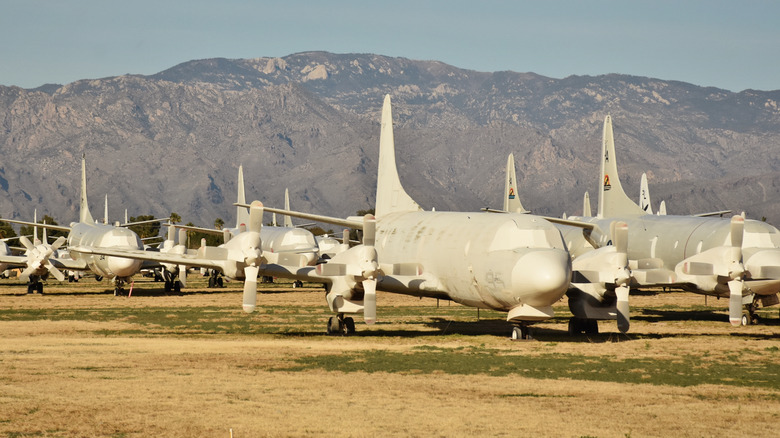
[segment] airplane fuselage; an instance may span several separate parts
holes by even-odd
[[[379,280],[379,290],[425,296],[443,296],[465,305],[507,311],[524,304],[538,308],[549,307],[563,296],[568,286],[571,270],[571,264],[560,234],[549,222],[534,216],[519,214],[499,215],[488,213],[433,212],[393,213],[377,220],[376,248],[380,265],[416,263],[423,267],[425,281],[399,282],[392,278]]]
[[[68,237],[68,247],[74,247],[81,246],[97,248],[105,248],[135,250],[143,250],[143,245],[139,237],[130,229],[103,224],[75,222],[71,224],[71,230]],[[83,260],[93,273],[111,279],[116,278],[127,279],[140,271],[142,261],[127,258],[90,254],[84,254],[76,252],[70,254],[74,260]]]
[[[625,216],[602,219],[591,217],[570,217],[570,219],[579,220],[596,224],[598,228],[592,235],[599,245],[608,245],[612,239],[610,232],[610,224],[615,221],[625,221],[628,226],[628,256],[631,261],[638,262],[640,269],[644,267],[660,268],[675,272],[679,277],[682,264],[687,260],[709,250],[730,245],[730,219],[709,217],[642,215],[644,216]],[[780,266],[780,232],[772,226],[763,222],[752,220],[746,220],[742,247],[744,263],[757,280],[761,266]],[[561,227],[565,242],[573,254],[588,246],[580,230],[568,227]],[[708,284],[704,281],[687,288],[696,292],[725,296],[728,292],[722,287],[717,289],[717,282],[713,281]]]

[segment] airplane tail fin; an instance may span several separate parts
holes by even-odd
[[[390,96],[386,95],[384,101],[381,120],[380,147],[378,165],[375,217],[380,218],[387,214],[399,212],[421,211],[420,207],[406,192],[403,188],[400,181],[396,166],[392,119],[391,103]]]
[[[590,194],[586,191],[584,194],[583,201],[583,209],[582,216],[585,217],[590,217],[592,216],[591,209],[591,205],[589,195]]]
[[[80,206],[80,223],[94,223],[94,220],[89,210],[87,198],[86,173],[85,155],[83,153],[82,158],[82,168],[81,183]]]
[[[293,226],[292,221],[290,216],[284,216],[283,225],[288,228],[293,228]],[[290,210],[289,192],[287,188],[285,190],[285,204],[284,206],[285,210]]]
[[[237,203],[246,204],[245,190],[243,172],[243,168],[240,164],[238,172],[237,195]],[[239,228],[241,224],[247,224],[249,221],[249,211],[247,208],[238,206],[236,214],[236,228]]]
[[[643,173],[641,178],[640,191],[640,200],[639,204],[643,211],[644,211],[648,214],[653,214],[650,198],[647,177],[646,173]]]
[[[505,180],[505,186],[503,204],[503,210],[509,212],[526,212],[519,198],[517,187],[517,180],[514,160],[513,153],[510,153],[507,160]]]
[[[626,195],[623,189],[618,176],[611,116],[607,115],[605,119],[603,132],[601,172],[599,183],[598,217],[612,217],[620,215],[642,215],[646,214],[643,210]]]

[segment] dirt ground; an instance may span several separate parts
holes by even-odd
[[[727,323],[726,302],[683,293],[631,296],[632,326],[629,335],[618,334],[613,322],[600,322],[601,336],[568,338],[564,316],[537,325],[533,341],[510,341],[510,326],[499,319],[502,315],[432,300],[379,293],[379,323],[368,328],[358,317],[358,334],[342,338],[323,335],[328,313],[321,288],[292,289],[284,285],[272,287],[258,297],[258,312],[249,316],[241,312],[240,283],[214,291],[193,278],[183,296],[165,296],[158,285],[140,279],[131,297],[114,297],[108,286],[87,278],[76,284],[48,285],[44,295],[25,295],[26,288],[11,280],[0,281],[0,436],[124,437],[169,436],[245,437],[280,436],[715,436],[737,435],[774,436],[780,419],[780,392],[776,383],[767,385],[621,383],[568,377],[542,378],[525,377],[522,368],[507,375],[492,375],[489,369],[466,374],[408,368],[397,371],[334,371],[319,367],[291,369],[301,358],[353,356],[384,351],[412,354],[433,349],[488,351],[519,357],[592,358],[595,364],[636,358],[673,362],[681,357],[701,358],[702,368],[759,360],[780,367],[780,322],[776,306],[762,311],[763,324],[734,328]],[[561,301],[555,313],[566,314],[566,303]],[[165,319],[186,318],[169,325]],[[441,361],[454,357],[443,353]]]

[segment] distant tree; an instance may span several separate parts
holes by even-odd
[[[16,237],[17,235],[10,223],[4,222],[0,222],[0,238],[7,238]]]
[[[215,220],[214,225],[216,229],[221,230],[224,228],[225,223],[223,219],[219,218],[218,218],[216,219]]]
[[[62,236],[67,237],[67,233],[63,231],[57,230],[48,229],[46,233],[48,237],[56,238]],[[48,215],[43,215],[45,216],[36,223],[51,225],[59,225],[57,221],[52,217]],[[20,235],[33,235],[34,231],[33,226],[28,225],[24,225],[20,227]],[[38,235],[41,240],[43,236],[43,232],[42,228],[38,228]]]
[[[174,212],[173,211],[170,215],[170,219],[171,223],[175,224],[183,222],[182,221],[182,219],[180,215]]]
[[[222,240],[223,240],[222,236],[196,231],[188,230],[187,233],[188,242],[187,243],[187,248],[195,249],[200,248],[202,239],[206,239],[206,245],[211,246],[217,246],[223,243]],[[191,221],[185,225],[190,226],[195,226]]]
[[[357,241],[362,241],[362,232],[358,232],[358,230],[350,230],[350,240]],[[371,208],[372,209],[359,210],[356,212],[356,216],[362,217],[368,214],[375,215],[375,209]]]
[[[150,237],[158,236],[161,226],[160,222],[156,221],[143,224],[134,225],[127,227],[133,231],[142,239]],[[144,221],[151,220],[155,218],[153,215],[141,215],[137,217],[130,217],[128,222],[139,222]]]
[[[329,235],[333,235],[334,231],[332,229],[326,230],[325,231],[322,227],[316,226],[307,227],[307,228],[313,235],[318,236],[325,235],[325,234]]]

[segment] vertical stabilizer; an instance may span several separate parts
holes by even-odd
[[[38,229],[37,225],[33,227],[33,245],[37,245],[41,243],[38,237]],[[37,224],[37,209],[38,208],[34,209],[34,213],[33,222]]]
[[[513,154],[510,153],[507,160],[505,179],[505,185],[503,205],[503,210],[509,212],[515,213],[516,212],[523,213],[527,212],[522,205],[519,196],[517,188],[517,180]]]
[[[667,213],[665,201],[662,200],[659,206],[659,211],[658,209],[657,215],[666,215]]]
[[[243,168],[240,164],[238,172],[237,195],[237,203],[246,204],[245,189],[244,185]],[[247,224],[249,221],[249,211],[246,207],[237,207],[236,220],[236,228],[239,228],[241,224]]]
[[[386,95],[384,101],[381,119],[380,146],[378,165],[375,216],[379,218],[387,214],[399,212],[421,211],[420,206],[406,193],[401,184],[396,166],[392,119],[391,103],[390,96]]]
[[[653,214],[649,192],[647,177],[646,173],[643,173],[641,178],[640,191],[640,197],[639,202],[640,208],[648,214]]]
[[[584,194],[583,201],[582,216],[585,217],[590,217],[592,216],[591,209],[591,205],[589,195],[590,194],[586,191]]]
[[[290,210],[289,192],[287,188],[285,188],[285,198],[284,202],[285,202],[284,206],[285,210]],[[286,215],[285,214],[283,223],[284,227],[293,228],[291,217]]]
[[[644,211],[626,195],[623,189],[618,176],[611,116],[607,115],[605,119],[603,130],[602,155],[601,172],[599,180],[599,188],[598,217],[612,217],[622,215],[645,215]]]
[[[80,206],[80,223],[94,223],[94,220],[89,210],[87,198],[86,175],[86,171],[85,156],[83,153],[82,157],[81,174],[81,183]]]
[[[109,223],[108,212],[108,196],[106,193],[105,197],[104,206],[104,213],[103,224],[107,224]]]

